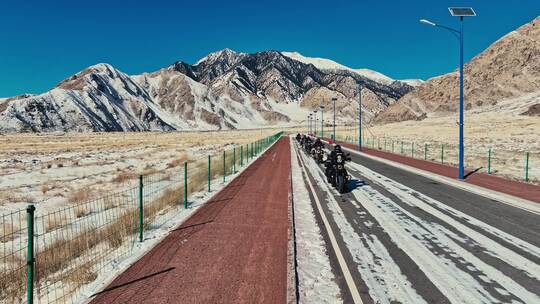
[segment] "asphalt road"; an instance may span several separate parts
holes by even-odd
[[[309,179],[316,189],[314,194],[323,202],[323,207],[358,290],[364,303],[511,303],[540,303],[540,215],[517,208],[459,189],[432,180],[356,154],[351,154],[352,162],[346,166],[352,177],[349,193],[341,195],[326,183],[322,168],[304,153],[300,151],[298,158],[304,170],[304,180]],[[334,271],[346,302],[352,302],[351,294],[343,279],[333,248],[329,244],[326,232],[324,236]],[[317,215],[322,232],[326,231]]]

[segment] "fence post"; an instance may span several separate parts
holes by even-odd
[[[187,209],[188,205],[188,173],[187,160],[184,164],[184,208]]]
[[[240,153],[240,165],[242,168],[243,164],[243,145],[241,145],[240,148],[241,148]]]
[[[139,242],[143,242],[143,224],[144,226],[143,219],[143,177],[141,174],[139,177]]]
[[[211,155],[208,155],[208,192],[212,191],[211,190]]]
[[[401,142],[401,154],[405,153],[404,152],[403,147],[403,139]]]
[[[233,149],[233,169],[232,173],[235,174],[236,172],[236,147],[234,144]]]
[[[424,160],[427,160],[427,143],[425,143],[424,146]]]
[[[488,174],[491,174],[491,146],[488,151]]]
[[[27,248],[28,251],[27,256],[27,303],[31,304],[33,303],[34,269],[34,217],[35,206],[30,204],[27,208],[27,234],[28,238],[27,243],[28,241]]]
[[[225,161],[226,159],[226,153],[224,149],[223,154],[223,183],[225,183],[226,169]]]
[[[528,174],[529,160],[529,152],[526,152],[526,156],[525,171],[525,182],[528,182],[529,180]]]
[[[441,164],[444,164],[444,144],[441,144]]]
[[[394,153],[394,142],[392,139],[392,153]]]

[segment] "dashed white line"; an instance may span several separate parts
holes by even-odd
[[[335,253],[340,267],[345,278],[346,283],[350,292],[354,303],[363,304],[360,295],[346,262],[340,249],[337,242],[336,238],[327,218],[326,217],[314,188],[308,176],[306,179],[311,192],[315,200],[317,208],[329,237],[332,247]],[[302,167],[304,171],[305,165],[300,156],[299,159],[302,164]]]

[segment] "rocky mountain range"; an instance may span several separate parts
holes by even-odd
[[[332,98],[337,97],[336,106],[341,122],[352,121],[357,117],[359,92],[361,87],[363,109],[367,121],[382,123],[410,120],[419,120],[434,115],[444,115],[457,112],[459,92],[457,71],[427,80],[394,80],[378,72],[366,69],[353,69],[327,59],[306,57],[296,52],[267,51],[250,54],[225,49],[209,54],[194,64],[180,61],[154,72],[137,75],[128,75],[107,64],[94,65],[62,81],[50,91],[36,95],[25,94],[9,98],[0,98],[0,132],[103,131],[204,130],[250,128],[264,126],[304,124],[308,113],[323,106],[328,119],[332,106]],[[540,115],[540,16],[530,22],[504,36],[465,65],[465,109],[475,111],[503,111],[518,115]]]
[[[466,110],[489,112],[489,111],[506,112],[519,115],[540,115],[540,16],[532,21],[509,33],[494,43],[464,66],[464,87],[465,101],[464,106]],[[375,120],[380,123],[415,119],[419,120],[434,115],[443,115],[447,113],[455,113],[459,106],[459,75],[457,70],[451,73],[430,79],[403,97],[377,116]]]
[[[337,108],[343,120],[356,117],[358,93],[361,85],[364,110],[369,118],[375,116],[414,88],[420,82],[413,80],[403,81],[393,80],[379,73],[368,70],[354,70],[325,59],[303,57],[297,53],[266,51],[253,54],[239,53],[226,49],[208,55],[193,65],[180,61],[154,72],[130,76],[107,64],[94,65],[64,80],[51,90],[40,95],[22,95],[0,100],[0,132],[104,131],[197,130],[247,128],[270,125],[302,123],[311,110],[324,106],[330,111],[332,97],[338,97]]]

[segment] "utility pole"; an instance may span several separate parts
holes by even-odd
[[[333,106],[333,141],[336,141],[336,104],[337,98],[335,97],[332,98]]]
[[[359,135],[358,140],[359,150],[362,150],[362,94],[361,96],[362,90],[362,86],[360,83],[359,88]]]

